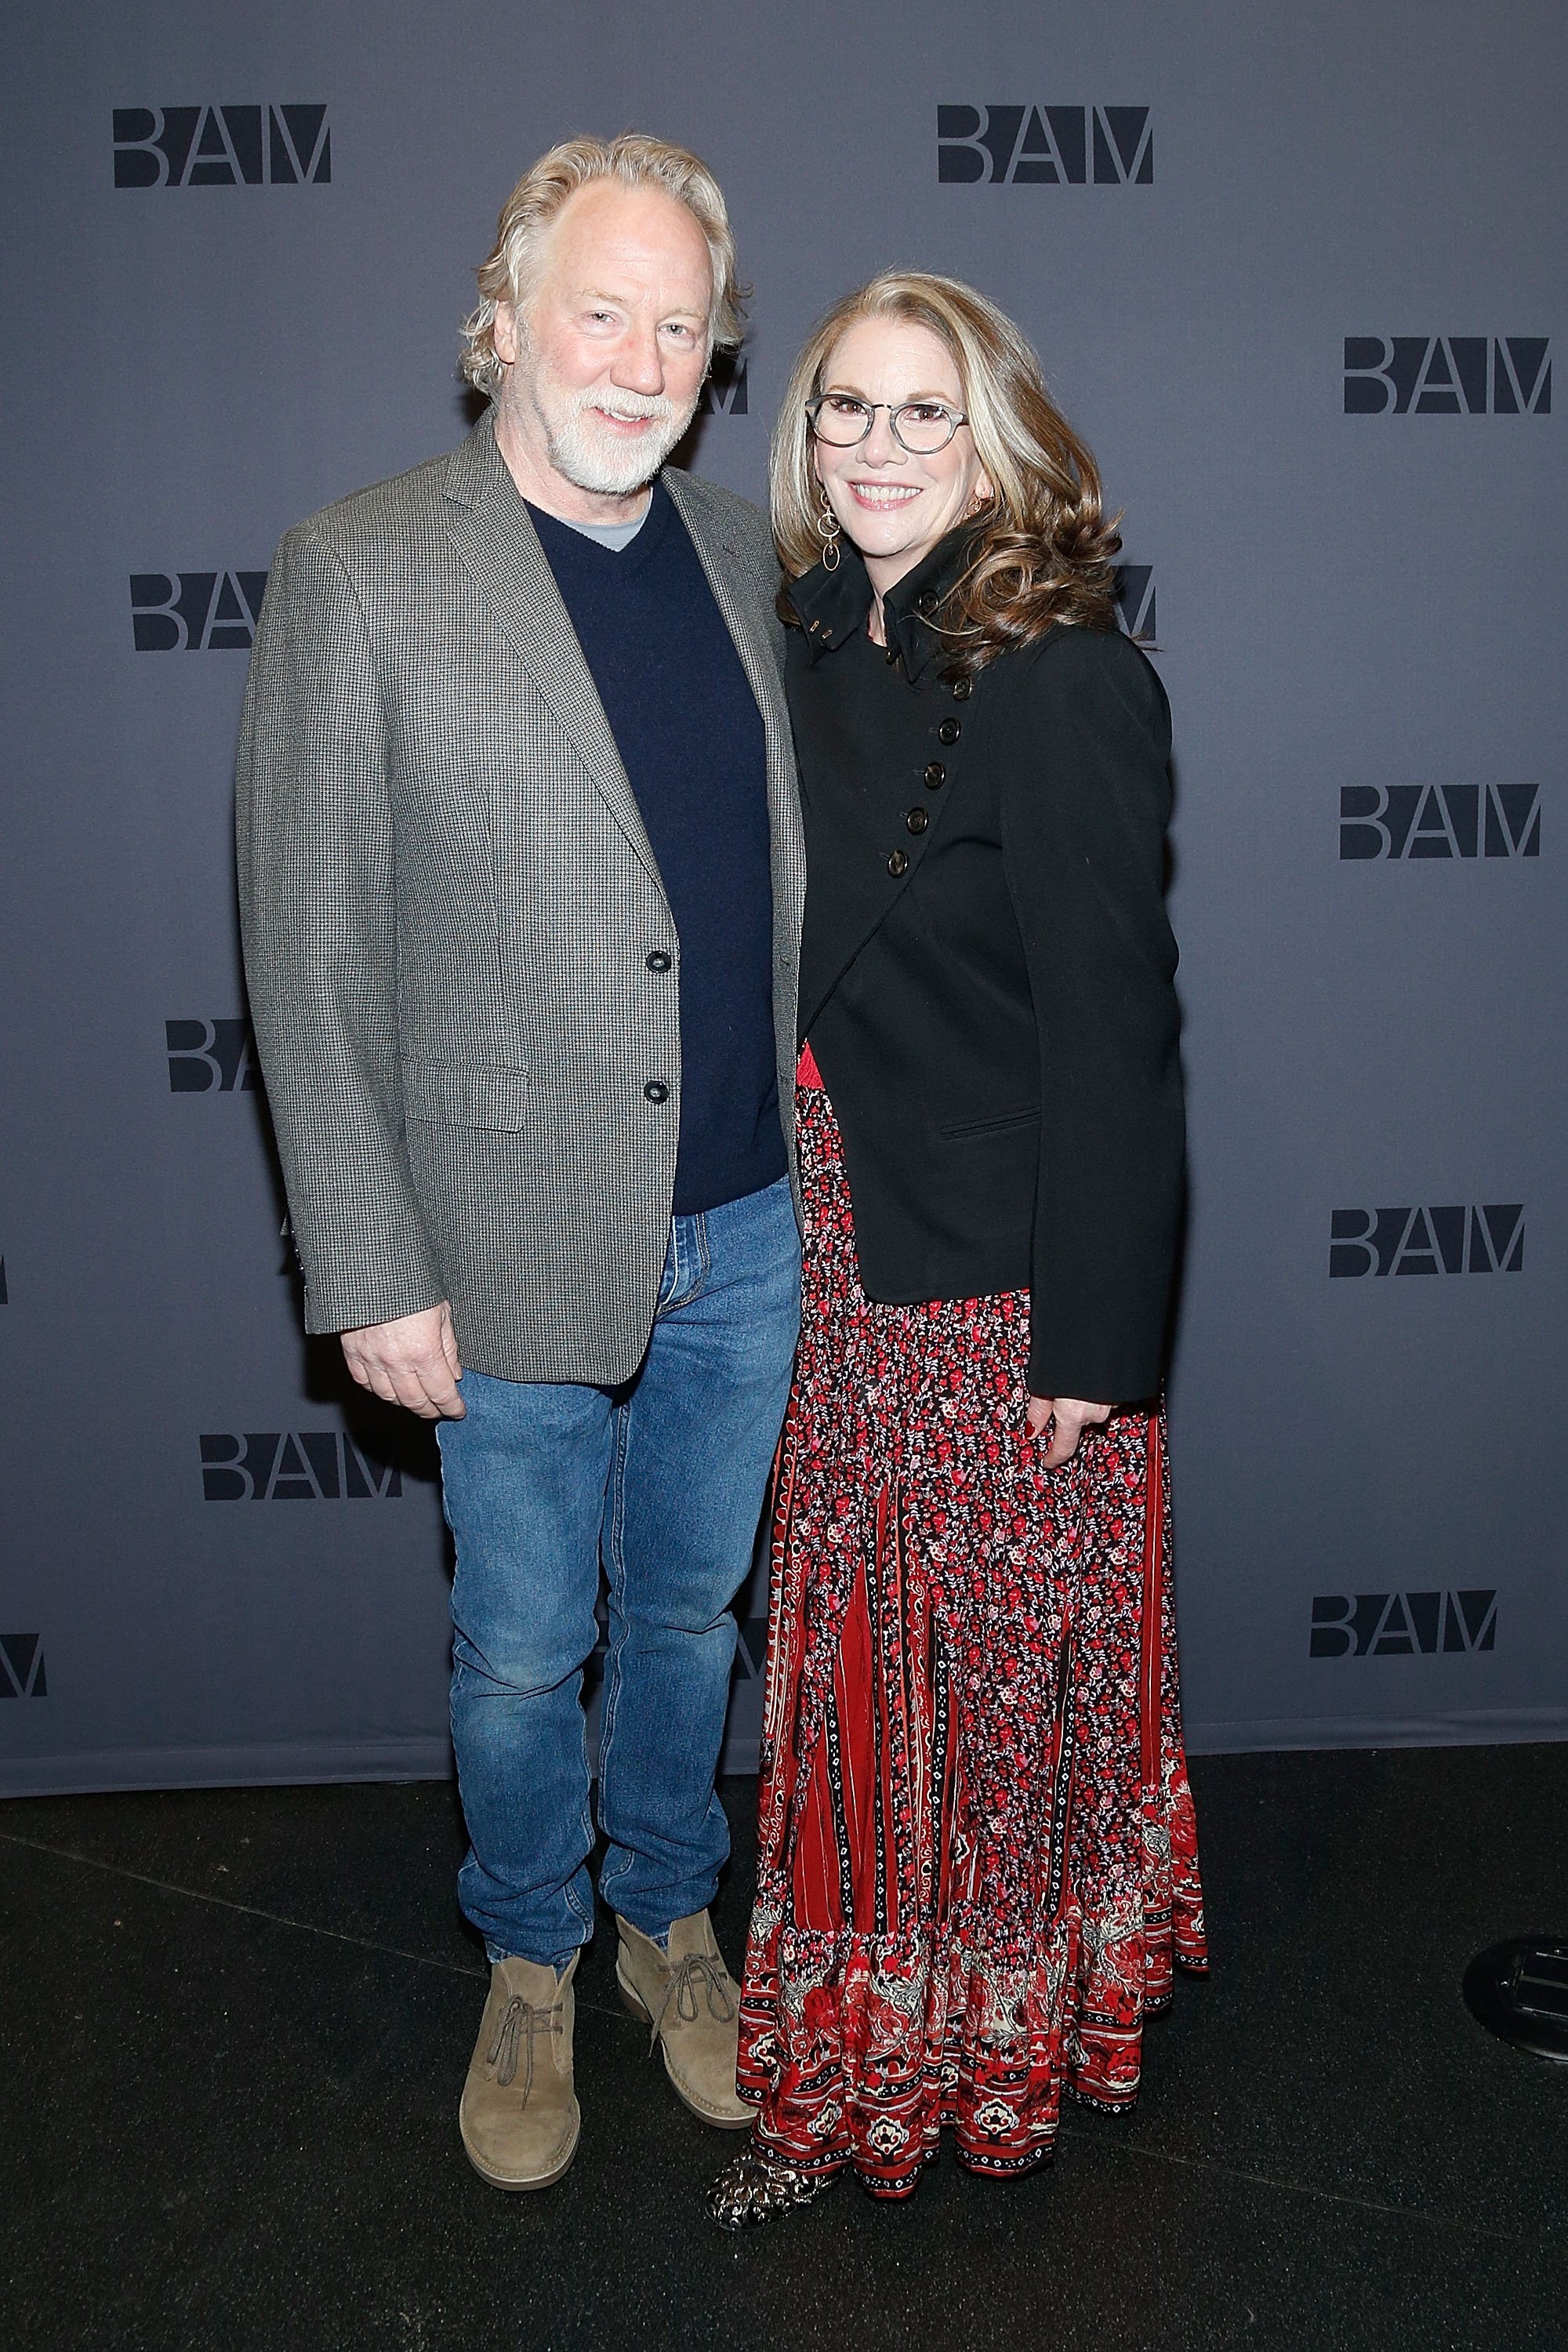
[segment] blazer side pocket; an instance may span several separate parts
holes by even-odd
[[[401,1066],[405,1118],[412,1120],[502,1131],[521,1131],[527,1123],[529,1073],[526,1067],[411,1060]]]
[[[1003,1133],[1037,1124],[1040,1113],[1037,1107],[970,1121],[940,1125],[936,1132],[944,1139],[959,1139]]]

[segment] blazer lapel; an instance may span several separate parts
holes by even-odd
[[[794,761],[787,710],[779,667],[765,630],[736,593],[736,569],[742,561],[741,551],[711,535],[685,475],[670,468],[661,478],[695,547],[752,690],[764,723],[770,779],[782,765],[793,779]]]
[[[637,804],[589,669],[525,506],[495,442],[492,417],[488,414],[449,459],[446,489],[454,546],[531,682],[573,745],[629,845],[660,889],[664,887]]]

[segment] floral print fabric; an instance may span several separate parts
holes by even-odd
[[[1139,2086],[1142,2019],[1170,2002],[1173,1965],[1206,1967],[1194,1814],[1180,1731],[1163,1418],[1129,1410],[1085,1436],[1072,1462],[1047,1473],[1023,1423],[1029,1329],[1027,1294],[907,1307],[874,1305],[860,1287],[837,1122],[808,1053],[803,1057],[797,1128],[806,1216],[805,1325],[775,1478],[770,1635],[761,1769],[758,1891],[743,1976],[740,2079],[764,2148],[813,2171],[852,2166],[880,2194],[908,2194],[951,2124],[962,2162],[978,2171],[1013,2175],[1050,2155],[1063,2089],[1106,2108],[1128,2105]]]

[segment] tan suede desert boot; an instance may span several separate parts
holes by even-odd
[[[581,2115],[574,2091],[574,1957],[559,1979],[551,1968],[513,1957],[493,1966],[490,1989],[460,2103],[460,2127],[464,2147],[474,2168],[489,2184],[519,2192],[547,2187],[563,2176],[576,2152]]]
[[[735,2087],[740,1998],[716,1942],[706,1910],[671,1925],[668,1955],[617,1914],[618,1946],[616,1976],[626,2007],[652,2028],[652,2042],[661,2045],[667,2074],[681,2100],[700,2118],[722,2129],[745,2129],[752,2123],[752,2110],[738,2098]]]

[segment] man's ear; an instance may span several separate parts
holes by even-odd
[[[504,364],[514,363],[518,356],[521,338],[519,319],[515,306],[507,300],[497,304],[492,331],[492,338],[497,358]]]

